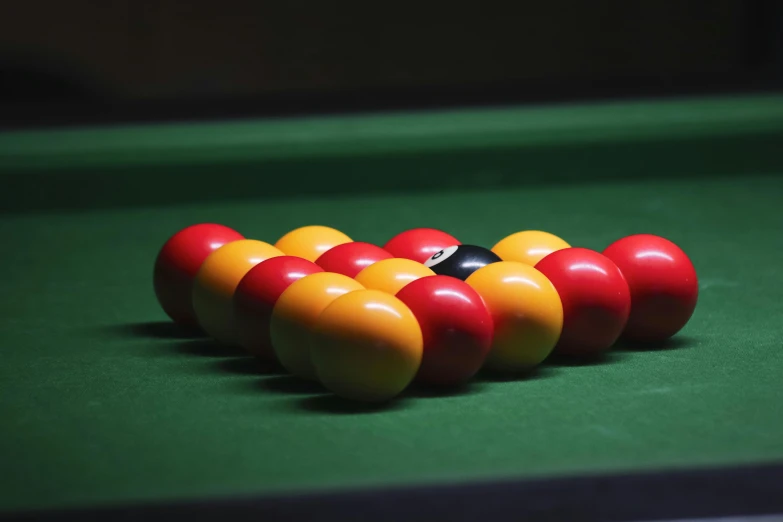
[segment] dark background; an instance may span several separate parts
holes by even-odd
[[[275,115],[339,111],[369,110],[754,91],[780,89],[782,76],[783,2],[772,0],[617,0],[598,2],[571,0],[490,3],[322,2],[298,0],[273,2],[237,0],[145,1],[32,0],[0,2],[0,122],[8,127],[46,124]]]

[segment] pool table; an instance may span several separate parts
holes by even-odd
[[[731,96],[628,100],[525,106],[27,130],[0,134],[0,221],[4,244],[0,280],[0,519],[51,520],[522,520],[643,520],[783,514],[783,95],[763,93]],[[645,231],[671,238],[691,256],[700,277],[699,304],[689,324],[672,340],[652,347],[620,343],[604,358],[588,364],[553,357],[524,379],[480,375],[466,388],[440,394],[414,386],[384,407],[367,408],[344,402],[273,367],[172,325],[157,304],[152,288],[152,264],[165,239],[184,226],[206,221],[226,224],[253,238],[273,242],[294,227],[311,224],[332,225],[356,239],[381,244],[401,230],[421,226],[441,228],[465,242],[489,246],[515,230],[548,230],[579,246],[600,249],[624,235]]]

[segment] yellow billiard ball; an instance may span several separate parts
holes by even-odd
[[[253,266],[267,259],[284,254],[269,243],[250,239],[244,239],[229,243],[212,252],[205,260],[197,273],[192,291],[192,303],[198,323],[207,334],[223,344],[232,345],[236,343],[233,316],[233,295],[240,281]]]
[[[318,272],[304,277],[292,283],[280,296],[274,306],[270,322],[270,330],[271,344],[278,359],[285,369],[294,375],[306,379],[315,379],[316,375],[312,365],[310,353],[312,328],[322,311],[333,301],[344,294],[364,289],[360,283],[345,275],[327,272]]]
[[[401,393],[414,378],[420,366],[423,353],[423,338],[420,326],[411,310],[399,299],[388,293],[377,290],[361,290],[346,294],[334,300],[320,315],[315,325],[311,351],[313,365],[319,380],[326,388],[339,396],[352,400],[366,402],[377,402],[388,401]]]
[[[512,234],[504,238],[494,245],[491,250],[503,260],[520,262],[533,266],[549,254],[555,251],[571,247],[568,243],[558,236],[547,232],[535,230],[528,230]]]
[[[554,285],[540,272],[533,267],[522,263],[504,261],[486,265],[475,272],[465,281],[481,295],[493,319],[494,325],[494,334],[491,348],[484,367],[498,371],[516,373],[528,371],[539,365],[553,350],[559,339],[563,325],[563,306]]]
[[[335,246],[353,241],[350,237],[340,231],[330,227],[315,225],[297,228],[287,233],[283,236],[275,243],[275,247],[288,255],[300,257],[308,260],[314,262],[324,253]]]
[[[392,258],[379,261],[362,270],[355,279],[367,288],[382,291],[394,295],[409,283],[422,277],[434,276],[435,272],[421,263],[412,260],[400,258]]]

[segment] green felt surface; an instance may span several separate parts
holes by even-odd
[[[783,461],[781,277],[783,177],[783,96],[760,96],[719,99],[317,119],[30,132],[0,135],[0,227],[5,243],[0,270],[0,511],[24,510],[370,486]],[[617,350],[601,364],[582,366],[547,363],[534,378],[500,381],[482,377],[462,393],[435,397],[413,390],[384,410],[360,411],[237,354],[225,353],[206,340],[180,338],[156,304],[151,282],[153,259],[167,237],[184,226],[203,221],[223,222],[251,237],[272,241],[296,226],[318,223],[339,227],[357,240],[382,243],[402,229],[419,226],[441,227],[468,243],[488,245],[519,229],[547,229],[576,245],[599,249],[623,235],[639,232],[659,233],[679,243],[693,259],[701,279],[700,303],[691,322],[666,350]]]
[[[783,195],[782,178],[748,175],[742,178],[616,182],[512,190],[331,198],[293,198],[277,202],[198,205],[7,216],[0,222],[7,247],[2,258],[0,333],[2,337],[0,463],[0,509],[8,510],[216,496],[232,494],[571,473],[768,461],[783,458],[782,375],[780,265],[774,254],[783,250],[779,204]],[[266,374],[248,359],[218,352],[208,341],[173,339],[151,291],[151,267],[156,252],[169,233],[191,222],[214,220],[235,226],[249,236],[273,241],[290,228],[312,222],[331,224],[362,240],[382,242],[402,228],[424,225],[445,228],[469,243],[488,244],[517,229],[538,228],[558,233],[575,244],[599,249],[622,235],[642,231],[662,234],[679,243],[692,256],[701,278],[701,298],[695,316],[670,349],[658,351],[616,351],[602,364],[584,366],[547,365],[535,378],[504,382],[480,379],[465,393],[434,398],[412,393],[383,411],[354,411],[284,375]]]

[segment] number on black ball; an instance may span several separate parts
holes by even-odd
[[[457,245],[448,247],[433,254],[424,264],[433,270],[437,275],[447,275],[463,280],[467,279],[471,274],[480,268],[488,264],[500,261],[502,259],[488,249],[479,246],[469,245]]]

